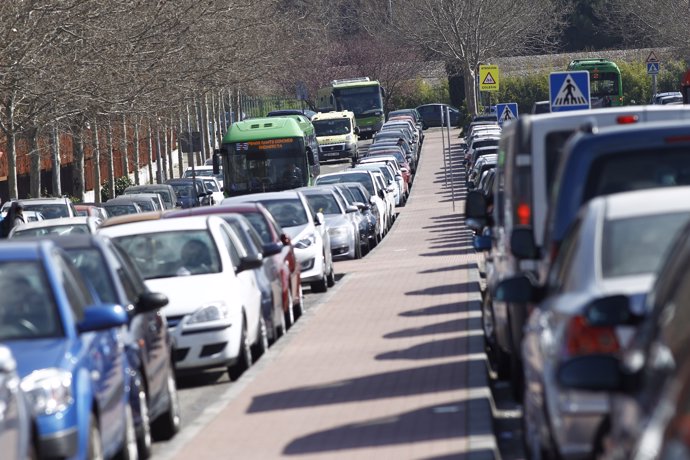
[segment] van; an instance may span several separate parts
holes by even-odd
[[[319,161],[343,159],[346,158],[356,162],[358,158],[358,151],[359,129],[356,125],[354,113],[350,111],[340,111],[338,112],[317,113],[311,120],[316,133],[316,137],[319,147]]]
[[[690,107],[674,106],[630,106],[523,116],[503,129],[498,151],[498,161],[494,187],[494,201],[492,211],[487,206],[486,199],[480,191],[469,191],[466,204],[466,220],[480,225],[487,224],[491,227],[492,247],[487,261],[486,276],[487,289],[484,298],[483,313],[486,320],[484,329],[490,355],[489,359],[501,378],[512,377],[516,397],[522,398],[520,350],[523,326],[528,314],[527,305],[509,304],[493,300],[493,292],[500,281],[522,272],[530,272],[537,276],[538,262],[544,249],[544,233],[549,198],[553,189],[556,175],[566,141],[581,128],[592,129],[603,127],[655,121],[690,120]],[[525,247],[535,248],[531,254],[518,250]],[[530,240],[531,245],[524,245],[524,238]]]

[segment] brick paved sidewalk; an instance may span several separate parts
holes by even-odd
[[[495,452],[480,318],[478,276],[470,236],[462,221],[462,201],[452,210],[450,187],[445,186],[440,130],[429,130],[410,201],[401,211],[393,229],[378,248],[362,260],[336,263],[336,271],[342,278],[323,303],[308,312],[262,361],[237,383],[237,392],[207,423],[187,428],[177,442],[174,458],[196,460],[226,458],[249,459],[295,458],[301,457],[337,459],[416,459],[495,458]],[[464,191],[455,189],[456,198],[464,198]]]

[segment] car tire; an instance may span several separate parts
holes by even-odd
[[[356,242],[355,240],[354,255],[354,259],[361,259],[362,257],[362,252],[361,243],[359,239],[358,238]]]
[[[103,460],[103,450],[100,431],[99,427],[93,414],[92,414],[89,421],[89,436],[87,442],[87,458],[90,460]]]
[[[268,329],[265,320],[260,314],[257,335],[257,341],[252,347],[252,358],[254,362],[260,358],[264,354],[268,348],[269,344],[268,337]]]
[[[496,375],[499,380],[505,380],[510,378],[510,365],[509,356],[501,349],[496,340],[495,333],[495,323],[490,295],[486,294],[482,302],[482,325],[485,342],[485,346],[488,358],[490,368]]]
[[[331,266],[329,274],[327,276],[327,285],[329,288],[334,286],[336,282],[335,278],[334,267],[333,262],[331,262]]]
[[[122,448],[115,458],[119,460],[138,460],[138,452],[136,432],[131,408],[129,404],[126,404],[125,409],[125,431]]]
[[[176,378],[173,366],[170,362],[168,366],[168,374],[166,384],[166,388],[168,399],[168,409],[156,419],[152,425],[152,432],[154,440],[170,440],[180,430],[181,422],[180,408],[177,390]]]
[[[149,399],[144,386],[143,375],[141,371],[137,371],[134,377],[138,391],[138,400],[140,416],[141,421],[137,431],[137,437],[136,435],[139,460],[140,459],[145,460],[151,456],[152,440],[150,415],[149,408]]]
[[[325,256],[323,259],[324,271],[322,278],[317,281],[313,282],[310,284],[312,292],[319,293],[327,292],[328,288],[328,274],[325,272],[326,262]]]
[[[303,300],[301,297],[301,286],[299,287],[300,295],[299,301],[295,302],[294,297],[293,300],[293,306],[292,308],[293,312],[293,316],[295,320],[300,318],[304,312],[302,306],[303,308]],[[291,292],[292,292],[292,288],[290,288],[290,295],[292,295]]]
[[[231,380],[234,381],[238,380],[244,372],[250,368],[252,364],[252,359],[251,348],[248,337],[247,330],[246,320],[243,316],[240,340],[240,346],[239,355],[234,363],[228,367],[228,373]]]

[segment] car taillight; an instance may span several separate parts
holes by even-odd
[[[622,116],[618,116],[616,120],[618,124],[630,124],[637,123],[639,119],[640,118],[636,115],[620,115]]]
[[[674,136],[666,137],[665,140],[666,143],[688,142],[690,141],[690,136],[686,136],[684,135],[682,136]]]
[[[529,225],[531,218],[531,209],[529,205],[524,203],[518,205],[516,213],[517,215],[519,225]]]
[[[590,326],[585,318],[581,316],[575,316],[570,321],[567,327],[566,334],[566,351],[570,356],[590,354],[608,354],[620,351],[620,345],[618,341],[613,327],[598,327]]]

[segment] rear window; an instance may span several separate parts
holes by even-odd
[[[688,212],[645,216],[607,221],[604,225],[603,232],[601,262],[602,274],[604,278],[609,278],[651,273],[656,272],[673,238],[672,237],[688,220]]]
[[[316,183],[317,185],[330,184],[345,182],[357,182],[363,185],[371,195],[375,193],[374,188],[373,182],[370,175],[362,173],[363,174],[356,174],[336,175],[321,177],[317,179]]]
[[[596,196],[629,191],[647,189],[667,186],[690,185],[690,150],[686,147],[679,147],[671,149],[645,150],[626,152],[602,157],[594,161],[590,169],[590,174],[586,184],[583,203]]]
[[[567,131],[557,131],[547,134],[545,141],[545,152],[546,174],[547,196],[550,196],[560,160],[563,155],[563,148],[566,142],[575,131],[569,130]]]
[[[308,217],[300,199],[294,199],[268,200],[262,200],[260,201],[268,210],[281,227],[291,227],[305,225],[308,223]]]

